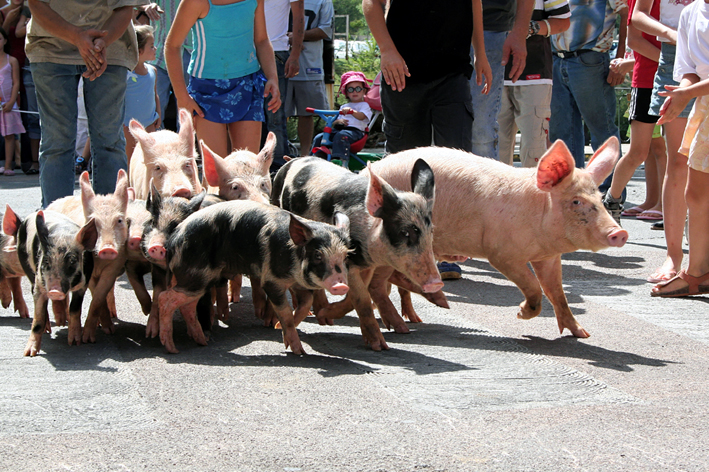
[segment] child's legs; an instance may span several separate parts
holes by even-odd
[[[15,151],[15,138],[14,134],[4,136],[5,147],[4,145],[6,159],[5,160],[5,167],[8,171],[12,169],[12,162],[14,161]]]
[[[337,132],[333,138],[332,153],[332,157],[342,160],[349,160],[350,150],[350,145],[364,136],[363,132],[359,130],[344,129]]]
[[[240,122],[229,123],[228,128],[229,136],[231,140],[232,149],[228,150],[230,151],[238,149],[246,149],[254,153],[258,153],[260,150],[260,132],[262,125],[262,123],[258,121],[238,121]]]
[[[222,157],[224,157],[228,154],[227,131],[227,125],[222,123],[218,123],[207,120],[195,115],[194,120],[195,129],[198,140],[202,140],[213,152]]]
[[[645,163],[646,193],[646,198],[645,202],[651,210],[662,211],[662,185],[664,178],[667,160],[666,147],[665,142],[663,137],[652,138],[649,155]]]
[[[689,253],[689,263],[687,271],[690,275],[697,277],[709,272],[709,201],[706,191],[709,186],[709,174],[689,167],[686,191],[686,201],[689,212],[689,240],[691,241]]]
[[[666,270],[680,271],[683,256],[682,242],[687,209],[684,194],[687,182],[687,157],[677,152],[681,144],[683,134],[687,118],[677,118],[664,125],[668,152],[666,172],[663,187],[663,203],[664,225],[668,259],[662,267]]]
[[[609,190],[612,197],[616,199],[620,199],[623,190],[632,177],[635,171],[640,164],[645,161],[649,153],[653,130],[655,125],[648,123],[644,123],[636,120],[631,123],[631,134],[630,147],[628,151],[618,162],[614,171],[611,185]]]

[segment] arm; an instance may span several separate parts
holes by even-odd
[[[93,40],[94,46],[93,50],[96,51],[96,55],[99,59],[101,66],[98,70],[88,71],[83,74],[84,77],[94,80],[104,72],[107,66],[106,55],[107,48],[124,34],[129,25],[132,20],[133,12],[133,7],[129,6],[124,6],[114,10],[109,18],[102,26],[102,30],[106,32],[104,36],[96,38]]]
[[[328,35],[320,28],[313,28],[304,32],[303,40],[306,42],[328,39]]]
[[[151,3],[140,7],[146,14],[151,21],[159,21],[161,17],[164,13],[163,9],[156,3]]]
[[[17,23],[21,16],[23,5],[16,6],[15,8],[12,4],[8,4],[7,7],[3,8],[4,15],[4,19],[2,27],[7,32],[11,27]]]
[[[294,77],[299,71],[299,59],[302,49],[302,45],[304,37],[304,0],[299,0],[290,3],[293,20],[293,31],[291,37],[291,48],[290,55],[285,64],[284,69],[286,78]]]
[[[695,74],[685,74],[680,82],[678,86],[665,85],[665,91],[658,92],[659,96],[667,97],[660,110],[660,118],[657,123],[659,125],[669,122],[676,118],[685,108],[692,99],[699,96],[709,94],[709,79],[699,80],[699,76]]]
[[[159,117],[156,123],[156,129],[160,128],[162,124],[162,120],[161,111],[160,100],[157,89],[157,81],[156,79],[154,86],[154,90],[156,107],[156,111]],[[146,66],[150,67],[155,71],[156,71],[155,67],[149,64]]]
[[[390,36],[386,25],[384,11],[387,0],[362,0],[362,7],[365,18],[372,34],[380,49],[381,57],[380,61],[382,74],[387,84],[391,86],[394,91],[402,91],[405,87],[405,77],[411,77],[408,68],[403,58],[399,53]]]
[[[273,49],[267,33],[264,10],[264,0],[258,0],[254,21],[254,40],[257,57],[267,81],[264,92],[264,98],[272,95],[268,103],[268,110],[274,113],[280,108],[281,102],[278,80],[278,77]]]
[[[492,80],[492,71],[485,52],[482,6],[481,0],[472,0],[473,16],[473,34],[471,42],[474,52],[474,68],[476,76],[476,85],[482,85],[484,77],[485,85],[480,93],[484,94],[488,94]]]
[[[650,15],[653,3],[653,0],[638,0],[636,4],[631,18],[636,28],[645,33],[666,39],[672,44],[676,44],[677,40],[677,35],[676,30],[664,25]]]
[[[22,38],[27,35],[26,34],[26,28],[29,21],[28,17],[24,15],[21,15],[21,16],[16,27],[15,34],[16,38]]]
[[[181,1],[165,42],[164,51],[168,74],[173,88],[178,108],[185,108],[191,116],[195,113],[201,117],[205,114],[188,93],[184,77],[182,58],[182,46],[190,29],[199,18],[205,14],[209,7],[207,0],[195,0],[193,1]]]
[[[8,113],[11,111],[17,99],[19,91],[20,85],[20,76],[19,63],[15,57],[8,56],[11,66],[12,70],[12,89],[10,97],[6,99],[6,100],[2,107],[3,112]]]
[[[510,73],[510,78],[515,83],[525,68],[527,51],[526,48],[526,39],[532,14],[534,7],[534,0],[518,0],[514,25],[503,45],[502,64],[506,65],[511,54],[513,57],[513,64]]]
[[[642,36],[642,32],[633,24],[631,19],[631,23],[628,27],[628,47],[634,51],[656,62],[659,62],[660,53],[660,49],[655,46]]]
[[[626,6],[617,12],[620,17],[620,20],[618,46],[615,59],[623,60],[625,53],[625,43],[627,35],[627,30],[628,10]],[[615,71],[610,67],[607,82],[614,87],[620,85],[625,80],[625,75]]]

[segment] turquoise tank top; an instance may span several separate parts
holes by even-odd
[[[232,79],[242,77],[253,73],[261,69],[257,58],[254,42],[254,19],[257,0],[245,0],[227,5],[215,5],[210,1],[210,8],[206,17],[197,20],[191,29],[193,46],[188,72],[191,76],[204,79]]]

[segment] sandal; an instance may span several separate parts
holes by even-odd
[[[621,216],[624,217],[634,217],[639,215],[645,211],[647,211],[645,209],[639,206],[636,206],[625,210],[621,212]]]
[[[670,298],[709,294],[709,283],[701,285],[709,280],[709,272],[699,277],[695,277],[688,274],[685,270],[681,270],[676,276],[669,280],[658,284],[653,289],[651,293],[652,297]],[[678,279],[683,279],[688,285],[680,289],[666,292],[661,292],[660,289],[668,285]]]
[[[3,173],[4,176],[14,176],[15,174],[15,172],[13,170],[9,169],[5,169]]]
[[[663,220],[663,214],[661,211],[655,210],[647,210],[636,216],[637,220],[641,220],[658,221]]]

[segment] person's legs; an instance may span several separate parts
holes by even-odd
[[[389,85],[382,81],[381,88],[381,96],[384,118],[384,122],[382,128],[386,136],[386,152],[389,154],[417,147],[430,146],[432,141],[431,121],[427,96],[429,89],[426,84],[408,84],[403,91],[393,91]]]
[[[550,105],[552,89],[552,84],[536,84],[517,87],[520,91],[516,92],[519,112],[517,118],[517,123],[520,129],[521,135],[520,158],[523,167],[536,167],[539,160],[546,152],[549,126],[549,119],[551,114]]]
[[[646,191],[646,199],[644,203],[641,207],[651,210],[662,212],[662,186],[664,179],[667,161],[667,153],[664,138],[661,136],[652,138],[650,149],[645,165]]]
[[[504,86],[501,98],[501,102],[500,111],[498,115],[499,135],[499,153],[500,161],[509,165],[513,165],[515,141],[516,134],[518,129],[517,123],[515,121],[515,115],[520,111],[516,109],[516,89],[521,88],[516,86]]]
[[[246,149],[256,154],[260,151],[260,134],[259,132],[262,126],[262,122],[256,121],[241,121],[228,124],[228,130],[233,149]]]
[[[197,139],[202,141],[215,153],[221,157],[226,157],[230,152],[227,136],[227,125],[223,123],[218,123],[207,120],[198,116],[194,116],[194,122],[195,130]]]
[[[488,61],[492,69],[493,81],[490,85],[488,95],[481,94],[482,86],[477,85],[474,72],[470,82],[473,110],[473,126],[472,130],[473,140],[473,147],[472,151],[474,154],[499,160],[498,116],[500,108],[501,98],[504,81],[504,71],[505,67],[502,63],[502,54],[503,46],[508,34],[507,32],[500,32],[484,31],[485,49]],[[471,59],[474,55],[473,47],[471,47]]]
[[[77,97],[78,81],[82,71],[81,67],[44,62],[31,64],[41,121],[42,135],[39,152],[40,166],[40,183],[42,195],[42,207],[46,208],[49,204],[58,199],[73,194],[75,177],[74,165],[77,113]]]
[[[469,82],[463,74],[457,74],[442,79],[431,84],[428,88],[427,98],[428,98],[434,144],[438,146],[453,148],[471,152],[473,147],[472,140],[473,116]]]
[[[615,168],[613,177],[610,188],[608,193],[615,199],[620,200],[622,191],[630,180],[638,166],[645,161],[649,153],[653,130],[655,125],[650,123],[644,123],[636,120],[631,122],[631,137],[629,150],[618,162]]]
[[[3,137],[4,138],[5,162],[5,175],[14,175],[13,166],[15,144],[15,135],[8,135]]]
[[[570,84],[573,79],[569,71],[569,60],[553,56],[553,78],[550,125],[550,139],[552,143],[557,140],[562,140],[566,145],[574,158],[576,167],[581,168],[585,167],[585,140],[583,124],[580,112],[571,91]]]
[[[264,111],[266,118],[266,126],[267,130],[275,133],[277,138],[274,153],[273,167],[278,168],[285,164],[283,157],[287,152],[288,147],[287,144],[288,137],[287,132],[287,121],[284,107],[280,107],[274,114],[267,110],[267,104],[270,96],[264,100]],[[280,93],[284,98],[287,93],[287,80],[285,76],[285,63],[289,56],[288,51],[275,51],[275,58],[279,82],[279,87]]]
[[[125,152],[125,139],[123,134],[124,108],[127,68],[120,66],[113,66],[109,65],[101,76],[93,81],[84,80],[84,94],[92,151],[92,183],[94,190],[97,194],[109,194],[114,192],[117,174],[120,169],[127,170],[127,158]]]
[[[161,67],[155,66],[156,72],[156,85],[158,98],[160,102],[161,114],[161,118],[165,118],[165,112],[167,107],[171,92],[171,83],[167,71]]]
[[[350,151],[350,147],[352,143],[360,139],[365,135],[361,130],[348,129],[344,129],[337,132],[333,138],[332,157],[344,161],[349,160]]]
[[[308,149],[306,142],[307,143],[313,142],[312,141],[314,130],[314,120],[312,115],[310,116],[298,116],[298,125],[297,129],[300,143],[301,143],[300,155],[305,156],[309,155],[311,149]]]

